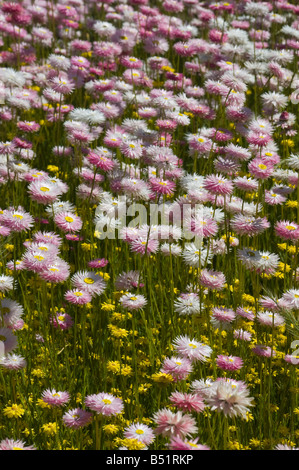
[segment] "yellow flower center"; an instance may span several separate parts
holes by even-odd
[[[95,282],[92,278],[88,277],[84,279],[84,282],[88,284],[93,284]]]
[[[141,429],[137,429],[136,432],[136,434],[140,435],[144,434],[144,431]]]
[[[13,217],[16,218],[20,219],[21,221],[23,218],[24,217],[20,214],[14,214]]]
[[[71,223],[71,221],[72,223],[74,219],[72,217],[68,216],[66,216],[65,219],[66,221]]]
[[[258,167],[262,170],[268,169],[267,168],[267,166],[263,164],[259,164]]]
[[[33,257],[39,261],[41,261],[45,258],[44,257],[40,255],[36,255]]]
[[[112,403],[111,400],[110,400],[106,398],[107,399],[103,399],[102,402],[105,404],[111,404]]]

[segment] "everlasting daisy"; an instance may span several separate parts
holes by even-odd
[[[239,339],[241,340],[250,342],[252,337],[252,334],[249,332],[241,328],[241,329],[234,330],[234,337],[235,339]]]
[[[207,445],[201,444],[198,443],[198,438],[192,439],[183,439],[177,436],[175,436],[171,438],[169,445],[169,449],[172,450],[188,451],[203,450],[211,450]]]
[[[171,394],[170,398],[169,398],[171,403],[175,406],[181,410],[185,412],[190,412],[195,411],[193,412],[199,413],[203,411],[205,407],[205,405],[203,399],[200,395],[194,394],[177,392],[177,391]]]
[[[26,367],[27,363],[27,362],[24,357],[14,353],[10,353],[1,358],[0,356],[0,365],[6,369],[11,370],[18,370]]]
[[[119,301],[122,306],[130,311],[138,310],[143,308],[147,303],[146,299],[143,295],[139,294],[126,293],[120,297]]]
[[[297,223],[293,222],[286,221],[284,220],[285,221],[280,221],[276,222],[275,227],[274,227],[276,235],[283,239],[288,240],[297,241],[299,238],[299,226]]]
[[[209,191],[213,194],[219,195],[223,195],[223,196],[231,194],[233,190],[233,184],[231,181],[220,175],[208,175],[205,179],[204,184],[204,188]]]
[[[65,299],[69,302],[73,304],[77,304],[81,305],[86,304],[91,302],[92,298],[91,294],[88,292],[81,289],[75,289],[77,288],[70,290],[68,290],[64,295]]]
[[[177,357],[173,356],[170,358],[166,358],[163,362],[161,367],[160,372],[171,375],[174,381],[176,382],[181,380],[185,380],[192,371],[193,369],[191,361],[189,359],[182,357]]]
[[[101,276],[89,271],[81,271],[76,273],[72,276],[71,281],[74,287],[78,289],[82,289],[87,292],[93,297],[93,296],[102,294],[105,291],[106,283]]]
[[[64,211],[57,213],[54,218],[54,221],[57,226],[58,227],[65,232],[77,232],[81,230],[83,223],[82,219],[80,217],[69,211]]]
[[[157,426],[155,430],[155,434],[160,434],[167,437],[179,437],[183,438],[190,435],[194,434],[198,431],[195,420],[190,414],[184,414],[179,411],[175,413],[165,408],[160,410],[154,414],[153,419]]]
[[[103,392],[98,394],[88,395],[85,399],[85,405],[98,414],[101,414],[105,416],[110,416],[118,414],[122,412],[124,407],[123,401],[121,399],[114,396],[108,393]]]
[[[77,429],[81,428],[90,424],[92,420],[92,413],[87,411],[80,408],[76,408],[66,412],[62,417],[63,422],[68,428]]]
[[[10,450],[8,451],[17,450],[36,450],[36,449],[33,445],[29,446],[23,441],[21,440],[17,440],[6,438],[7,439],[3,439],[0,443],[0,450]]]
[[[176,353],[180,356],[188,358],[192,362],[198,361],[202,362],[206,362],[209,357],[211,356],[212,352],[212,348],[209,346],[194,339],[191,340],[188,336],[180,336],[174,339],[173,343]]]
[[[3,292],[7,292],[13,289],[14,287],[14,278],[11,276],[7,276],[2,274],[1,276],[0,274],[0,292],[5,293]]]
[[[42,400],[46,403],[51,406],[62,406],[66,404],[70,400],[70,396],[68,392],[62,391],[57,391],[54,389],[46,389],[42,394]]]
[[[16,232],[30,229],[34,225],[34,221],[33,217],[20,206],[16,209],[11,208],[4,210],[0,217],[1,223],[8,227],[13,231]]]
[[[240,357],[234,356],[232,356],[218,355],[216,359],[216,363],[219,368],[223,370],[230,370],[232,371],[241,369],[243,365],[243,361]]]
[[[291,310],[295,310],[299,309],[299,290],[297,289],[288,289],[290,290],[286,291],[278,301],[278,305],[280,306],[280,305],[286,308]]]
[[[236,313],[231,309],[223,307],[214,307],[212,310],[211,322],[215,328],[228,329],[231,327],[231,323],[235,320],[236,316]]]
[[[68,329],[73,325],[73,321],[71,316],[64,312],[57,312],[50,317],[50,323],[53,324],[54,328],[64,330]]]
[[[285,319],[278,313],[274,313],[270,311],[264,311],[262,312],[258,312],[257,317],[258,322],[263,325],[266,326],[274,327],[281,326],[285,324]]]
[[[137,422],[138,423],[133,423],[125,428],[124,431],[124,437],[128,439],[136,439],[146,445],[150,444],[155,440],[155,436],[153,430],[148,426],[144,424]]]
[[[199,281],[202,286],[212,290],[222,290],[224,287],[226,280],[225,275],[221,272],[219,272],[211,270],[203,269],[201,272],[200,276]]]
[[[236,384],[225,381],[217,381],[212,388],[212,395],[206,398],[206,404],[211,407],[211,411],[223,412],[225,416],[229,416],[232,417],[236,416],[240,416],[245,419],[250,407],[253,406],[253,398],[249,396],[249,392],[246,386],[244,386],[244,383]]]

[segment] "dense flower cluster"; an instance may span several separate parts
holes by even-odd
[[[299,155],[298,124],[299,84],[299,7],[296,1],[276,0],[269,2],[246,0],[223,2],[188,0],[103,0],[19,1],[2,1],[0,7],[0,188],[1,198],[0,219],[1,268],[0,279],[0,450],[142,450],[299,449],[299,431],[295,425],[297,416],[299,311]]]

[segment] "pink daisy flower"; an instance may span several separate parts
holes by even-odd
[[[216,363],[219,368],[223,370],[231,370],[229,371],[237,370],[241,369],[243,365],[243,361],[240,357],[234,356],[232,356],[218,355],[216,359]]]
[[[57,257],[51,262],[43,269],[39,272],[39,276],[44,280],[48,282],[56,283],[60,283],[63,282],[69,277],[70,273],[70,268],[69,264],[65,261]]]
[[[200,284],[204,287],[214,290],[222,290],[225,284],[226,280],[225,276],[222,272],[218,272],[213,270],[202,269],[199,280]]]
[[[81,428],[90,424],[92,420],[92,413],[87,411],[80,408],[76,408],[66,412],[62,417],[63,422],[68,428],[77,429]]]
[[[202,362],[206,362],[209,357],[211,356],[212,352],[212,348],[204,343],[199,342],[193,338],[192,341],[188,336],[179,336],[175,339],[173,343],[175,350],[179,356],[185,357],[192,362],[198,361]]]
[[[17,354],[11,353],[0,358],[0,365],[6,369],[9,370],[19,370],[25,368],[27,364],[27,361],[21,356]]]
[[[25,132],[36,132],[40,129],[40,125],[37,123],[33,121],[20,121],[17,123],[17,127],[21,130]]]
[[[58,391],[58,392],[54,389],[46,389],[42,394],[42,400],[46,403],[51,406],[62,406],[66,404],[70,399],[70,396],[68,392],[62,391]]]
[[[171,403],[173,403],[176,407],[185,412],[190,412],[195,411],[193,412],[199,413],[203,411],[205,407],[205,405],[203,399],[200,395],[197,394],[183,393],[176,391],[171,394],[170,398],[169,398]]]
[[[253,311],[246,307],[245,308],[240,306],[236,309],[237,316],[238,315],[251,321],[254,321],[255,317],[255,315]]]
[[[155,439],[155,435],[152,429],[148,426],[142,423],[136,422],[138,423],[133,423],[125,428],[124,431],[124,437],[128,439],[136,439],[146,445],[150,445]]]
[[[294,355],[288,354],[284,356],[284,360],[289,364],[298,365],[299,363],[299,357]]]
[[[62,238],[57,234],[54,232],[45,232],[37,231],[33,236],[33,240],[38,243],[50,243],[58,247],[60,246],[62,242]]]
[[[104,258],[97,258],[99,259],[95,259],[88,262],[88,266],[91,268],[100,268],[104,267],[108,264],[108,260],[107,260]]]
[[[50,317],[50,323],[53,324],[54,328],[65,330],[69,329],[73,324],[73,320],[72,320],[71,316],[66,313],[62,312],[58,312],[56,313]]]
[[[123,411],[124,405],[122,399],[116,397],[108,393],[102,392],[98,394],[88,395],[85,399],[85,405],[98,414],[101,414],[105,416],[110,416],[118,414]]]
[[[154,414],[153,419],[157,426],[155,430],[155,434],[160,434],[165,437],[179,437],[183,438],[190,435],[198,432],[195,419],[189,414],[184,414],[179,411],[175,413],[165,408],[160,410]]]
[[[258,322],[264,326],[275,327],[281,326],[285,324],[285,320],[279,313],[275,313],[270,311],[265,311],[261,312],[258,312],[257,317]]]
[[[225,196],[231,194],[233,190],[233,184],[232,182],[221,175],[210,175],[206,177],[203,185],[205,189],[216,195],[221,195]]]
[[[174,191],[176,186],[175,182],[169,180],[165,180],[160,178],[151,178],[150,181],[150,185],[152,189],[156,194],[163,195],[169,195],[173,194]]]
[[[122,306],[122,307],[126,308],[130,311],[142,309],[147,303],[146,299],[143,295],[139,294],[137,294],[127,293],[120,297],[119,301]]]
[[[106,283],[101,276],[88,271],[81,271],[76,273],[72,276],[71,281],[74,287],[78,289],[81,289],[87,292],[92,296],[99,295],[103,293],[106,287]]]
[[[34,225],[34,221],[33,217],[20,206],[16,209],[11,208],[4,210],[0,216],[0,220],[5,226],[9,227],[12,231],[16,232],[30,229]]]
[[[245,330],[241,329],[238,329],[234,331],[234,338],[237,339],[245,341],[250,342],[252,338],[252,334],[249,332]]]
[[[33,445],[29,446],[27,446],[25,442],[21,440],[16,440],[5,438],[7,439],[3,439],[0,443],[0,450],[10,450],[8,451],[17,450],[36,450],[36,449]]]
[[[256,157],[248,164],[248,170],[255,178],[259,179],[264,180],[270,177],[273,173],[274,169],[273,165],[268,164],[267,165],[263,159]]]
[[[177,436],[173,436],[175,437],[172,437],[168,446],[170,450],[194,451],[199,450],[211,450],[208,446],[201,444],[198,443],[198,438],[192,439],[185,439],[185,440]]]
[[[147,255],[157,252],[157,251],[159,247],[159,241],[155,239],[149,238],[151,239],[148,239],[144,237],[137,237],[137,238],[131,241],[130,244],[130,248],[132,252],[138,253],[142,255],[146,254]]]
[[[266,229],[270,227],[270,224],[265,216],[264,218],[258,217],[259,218],[245,216],[241,214],[237,214],[239,215],[234,216],[230,223],[232,230],[236,233],[240,235],[246,235],[250,237],[263,233]]]
[[[299,237],[299,226],[298,224],[294,222],[284,221],[277,221],[274,227],[275,231],[275,232],[277,236],[286,240],[298,241]]]
[[[91,302],[92,298],[91,294],[81,289],[71,289],[73,290],[68,290],[64,295],[65,299],[69,302],[73,304],[83,305]]]
[[[271,349],[271,347],[264,345],[258,344],[251,349],[253,353],[259,356],[268,358],[272,356],[274,357],[276,354],[276,352],[275,351]]]
[[[163,362],[160,372],[167,374],[170,374],[175,382],[181,380],[185,380],[192,371],[193,369],[191,361],[189,359],[182,357],[176,357],[174,356],[170,358],[166,358]]]
[[[53,257],[51,252],[42,252],[37,249],[33,249],[35,250],[27,250],[23,256],[22,260],[25,268],[31,271],[39,273],[47,268],[50,263],[53,262]]]
[[[72,212],[67,211],[64,211],[57,213],[54,218],[54,222],[59,228],[65,232],[77,232],[81,230],[83,223],[82,219],[80,217],[76,215]]]
[[[212,312],[211,321],[214,327],[218,328],[220,327],[224,329],[228,326],[234,321],[236,317],[236,313],[231,309],[223,307],[213,307]]]

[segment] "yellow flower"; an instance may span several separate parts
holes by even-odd
[[[168,384],[172,382],[173,382],[173,377],[169,374],[164,373],[160,372],[153,374],[152,377],[153,381],[162,384]]]
[[[50,422],[48,423],[43,425],[42,428],[43,432],[48,435],[55,435],[59,428],[55,422]]]
[[[44,371],[43,371],[39,368],[35,368],[37,369],[33,369],[31,372],[31,375],[41,378],[45,377],[45,375]]]
[[[123,439],[120,441],[121,445],[121,446],[125,447],[129,450],[141,450],[145,448],[146,447],[143,443],[136,439],[132,438],[133,439]]]
[[[281,244],[277,244],[278,248],[282,250],[286,250],[287,246],[287,244],[285,243],[279,243]]]
[[[43,408],[47,408],[50,409],[51,407],[49,404],[45,403],[42,399],[38,399],[37,402],[37,404]]]
[[[47,171],[48,170],[52,172],[56,173],[60,170],[59,169],[57,166],[53,165],[48,165],[47,167]]]
[[[106,434],[111,434],[111,435],[115,434],[119,431],[119,427],[113,424],[108,424],[104,426],[103,427],[104,432],[108,433]]]
[[[245,292],[242,296],[242,300],[247,302],[251,304],[254,304],[255,302],[255,301],[254,297],[248,294],[245,294]]]
[[[293,208],[297,208],[298,205],[298,201],[290,200],[288,200],[285,205],[288,207]]]
[[[122,328],[118,328],[118,327],[112,324],[109,324],[108,327],[111,333],[111,335],[117,338],[126,338],[128,335],[128,331]]]
[[[252,447],[256,448],[260,446],[261,445],[261,441],[257,439],[253,438],[251,439],[250,439],[249,443]]]
[[[104,302],[104,303],[101,304],[101,309],[105,311],[114,311],[115,309],[115,305],[112,305],[114,304]]]
[[[138,392],[141,393],[146,393],[148,390],[152,385],[153,384],[147,383],[143,384],[141,384],[138,388]]]
[[[7,251],[13,252],[14,250],[14,245],[10,244],[6,244],[5,247]]]
[[[8,406],[3,410],[3,414],[9,418],[18,418],[22,417],[25,412],[25,410],[21,405],[15,404],[10,405],[12,406]]]

